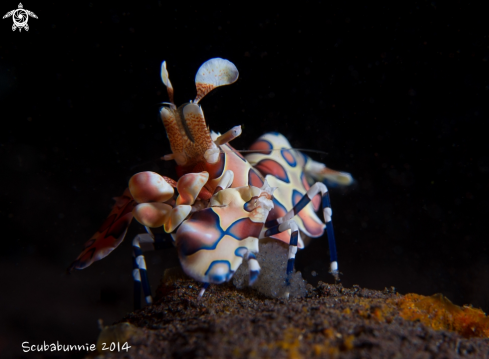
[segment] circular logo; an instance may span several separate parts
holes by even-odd
[[[18,27],[24,27],[26,24],[28,20],[28,16],[29,17],[27,13],[24,9],[16,9],[12,16],[14,24]]]

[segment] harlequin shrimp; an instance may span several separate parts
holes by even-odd
[[[177,167],[178,180],[150,172],[140,172],[131,177],[128,189],[118,198],[109,216],[71,266],[70,270],[85,268],[106,256],[122,242],[133,216],[147,231],[133,238],[133,275],[135,286],[135,306],[139,307],[142,287],[146,303],[152,303],[152,298],[147,276],[144,251],[162,249],[171,245],[176,246],[182,269],[189,276],[203,284],[199,297],[210,284],[219,284],[230,280],[244,260],[248,262],[250,286],[259,277],[260,267],[255,255],[258,251],[258,244],[261,239],[273,238],[289,245],[287,274],[293,273],[296,250],[305,246],[301,235],[314,238],[322,236],[326,228],[330,252],[330,271],[337,281],[339,276],[329,193],[324,180],[348,186],[352,181],[351,174],[332,170],[297,150],[293,150],[287,139],[279,133],[268,133],[260,137],[250,148],[250,153],[244,157],[228,143],[241,134],[241,126],[236,126],[222,135],[209,131],[199,102],[216,87],[233,84],[238,79],[238,70],[231,61],[215,58],[205,62],[198,70],[195,78],[197,95],[194,100],[177,107],[173,99],[174,90],[164,61],[161,67],[161,79],[167,89],[169,101],[162,104],[160,115],[168,136],[172,153],[164,156],[163,160],[175,160]],[[322,207],[324,222],[315,214]],[[163,228],[160,233],[155,228]]]

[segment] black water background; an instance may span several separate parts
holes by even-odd
[[[0,300],[0,348],[6,356],[22,354],[21,343],[62,342],[68,344],[95,343],[99,317],[108,325],[132,309],[132,290],[129,239],[107,259],[68,277],[64,271],[108,214],[114,196],[121,195],[131,174],[145,169],[172,175],[172,165],[161,161],[130,168],[170,152],[165,133],[157,115],[158,103],[168,98],[159,78],[159,64],[166,59],[178,104],[190,100],[195,94],[193,79],[198,66],[211,57],[224,57],[235,63],[241,73],[238,82],[207,97],[201,102],[210,128],[223,132],[240,123],[244,134],[232,144],[243,150],[265,131],[278,131],[287,136],[294,147],[326,151],[326,156],[311,155],[331,167],[351,172],[357,183],[348,189],[331,189],[340,266],[344,286],[358,285],[376,289],[393,286],[402,293],[443,294],[459,305],[470,304],[489,311],[489,259],[487,234],[489,161],[487,138],[489,81],[488,77],[489,41],[482,9],[468,3],[448,5],[423,1],[403,7],[373,7],[346,3],[337,7],[306,2],[292,9],[281,6],[271,9],[234,3],[223,6],[180,6],[156,1],[112,6],[93,3],[23,4],[40,18],[29,20],[30,32],[11,32],[11,18],[0,21],[0,94],[2,127],[0,131],[2,249],[0,255],[3,282]],[[298,255],[297,266],[310,282],[333,280],[327,273],[327,241],[319,238]],[[147,256],[152,283],[156,285],[165,267],[177,265],[174,251]],[[129,237],[141,229],[133,224]]]

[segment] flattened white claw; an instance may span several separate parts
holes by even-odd
[[[177,189],[179,193],[176,202],[177,205],[192,205],[195,201],[201,190],[207,182],[209,177],[209,173],[204,171],[199,173],[190,173],[185,175],[180,178],[177,184]]]
[[[166,233],[170,233],[174,231],[183,221],[190,213],[192,208],[190,205],[178,205],[172,209],[169,219],[164,225],[164,229]]]
[[[129,184],[129,190],[135,201],[139,203],[154,202],[164,202],[173,197],[174,191],[171,185],[167,183],[162,176],[154,172],[147,171],[138,173],[131,177]]]
[[[239,73],[235,65],[228,60],[220,58],[213,58],[203,63],[197,72],[195,79],[197,90],[197,95],[193,103],[198,103],[203,97],[215,88],[221,86],[232,84],[238,79]]]
[[[133,210],[133,214],[136,220],[140,223],[151,228],[155,228],[163,226],[170,216],[171,210],[172,212],[172,208],[169,204],[154,202],[156,203],[142,203],[137,205]]]

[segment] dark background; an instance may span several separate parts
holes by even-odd
[[[1,216],[3,233],[0,260],[2,282],[0,298],[0,356],[20,356],[21,342],[79,344],[96,342],[99,317],[108,325],[132,309],[132,290],[130,238],[142,228],[134,223],[124,243],[112,255],[82,271],[67,275],[64,271],[110,212],[113,197],[122,193],[131,175],[144,169],[172,175],[173,164],[156,161],[170,150],[158,113],[158,102],[168,100],[159,76],[161,60],[166,60],[178,105],[195,97],[194,76],[201,63],[216,56],[231,60],[241,72],[236,84],[215,91],[201,102],[210,128],[223,132],[238,124],[244,125],[242,136],[232,143],[237,149],[246,149],[262,132],[279,131],[288,137],[293,147],[325,151],[327,155],[310,154],[330,167],[351,172],[357,183],[347,189],[331,189],[340,268],[344,286],[356,284],[375,289],[393,286],[401,293],[444,294],[458,305],[469,304],[489,311],[489,258],[487,233],[489,161],[487,138],[489,81],[488,76],[489,44],[483,9],[467,3],[416,2],[405,7],[374,7],[345,2],[340,8],[303,0],[294,7],[278,6],[271,9],[244,3],[180,5],[159,0],[131,5],[63,2],[55,3],[23,2],[24,8],[33,11],[40,19],[29,19],[30,31],[11,31],[12,18],[0,21],[0,102]],[[320,238],[298,255],[297,267],[311,283],[330,281],[326,238]],[[154,288],[166,266],[176,266],[175,252],[148,254],[148,266]],[[18,7],[14,1],[2,3],[2,14]]]

